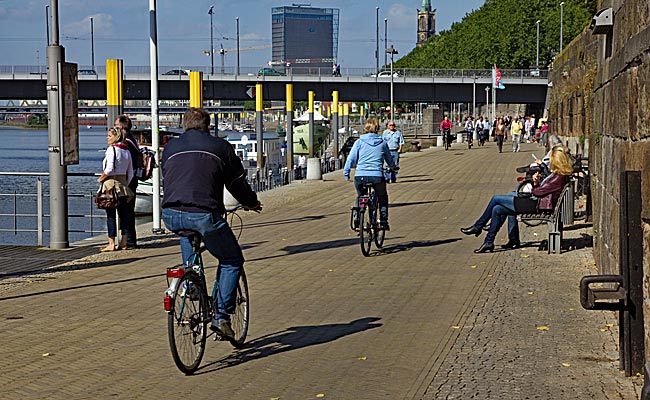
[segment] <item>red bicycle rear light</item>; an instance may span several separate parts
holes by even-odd
[[[184,268],[182,267],[176,267],[174,268],[168,268],[167,271],[167,277],[170,278],[180,278],[184,276]]]
[[[364,205],[368,203],[369,199],[368,197],[360,197],[359,200],[359,205]]]
[[[172,307],[172,303],[173,303],[171,296],[165,296],[164,299],[164,307],[165,311],[170,311]]]
[[[524,179],[524,177],[518,177],[517,180],[518,182],[522,182]]]

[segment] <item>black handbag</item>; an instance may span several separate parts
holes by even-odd
[[[114,209],[118,207],[119,201],[119,196],[115,186],[113,186],[108,189],[103,189],[103,184],[96,196],[95,201],[97,208],[102,209]]]
[[[519,214],[523,214],[538,213],[538,199],[534,197],[528,196],[518,196],[514,198],[514,204],[515,212]]]

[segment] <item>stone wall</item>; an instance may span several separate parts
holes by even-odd
[[[650,118],[650,3],[646,0],[603,0],[601,9],[612,7],[614,15],[614,26],[611,35],[593,35],[589,29],[571,43],[554,61],[551,82],[549,113],[550,130],[569,142],[572,150],[577,149],[580,153],[582,138],[587,145],[592,179],[594,238],[594,255],[601,274],[619,274],[619,228],[620,182],[621,172],[628,170],[642,171],[642,223],[644,250],[644,309],[646,332],[646,360],[650,360],[650,335],[650,307],[648,291],[650,284],[650,267],[648,258],[650,242]]]

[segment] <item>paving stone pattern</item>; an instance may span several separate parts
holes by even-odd
[[[265,209],[261,214],[245,213],[241,239],[251,295],[251,323],[247,345],[237,352],[224,342],[209,342],[201,367],[194,376],[184,376],[175,367],[170,355],[162,299],[166,285],[164,269],[180,261],[178,242],[172,235],[152,236],[142,227],[141,249],[97,254],[54,267],[51,272],[0,279],[0,399],[166,399],[175,397],[249,399],[467,399],[637,399],[640,389],[640,378],[627,378],[618,370],[617,329],[615,313],[581,310],[578,299],[579,277],[593,273],[589,226],[577,226],[566,233],[566,247],[561,255],[549,255],[538,247],[547,227],[522,228],[526,248],[479,255],[472,253],[482,239],[461,235],[458,228],[472,224],[492,194],[513,190],[516,175],[514,168],[530,161],[530,152],[542,153],[536,145],[524,145],[521,153],[499,153],[492,142],[485,147],[468,150],[460,144],[450,150],[430,149],[404,155],[398,183],[389,185],[391,226],[383,251],[374,251],[371,257],[362,257],[357,237],[349,228],[349,208],[354,198],[353,184],[344,182],[340,172],[326,174],[324,181],[304,181],[261,194]],[[207,256],[209,277],[214,275],[214,260]],[[496,244],[505,243],[506,235],[502,231]]]

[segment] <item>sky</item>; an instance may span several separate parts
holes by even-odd
[[[258,48],[271,45],[271,8],[309,2],[313,7],[340,8],[339,47],[339,61],[342,67],[371,68],[375,66],[376,7],[380,7],[380,49],[384,48],[384,19],[388,20],[388,48],[392,44],[399,52],[395,59],[407,54],[416,46],[417,9],[421,7],[422,0],[385,1],[377,0],[333,0],[325,1],[237,0],[226,2],[219,0],[158,0],[156,4],[158,32],[158,63],[161,68],[168,66],[211,66],[211,59],[202,52],[210,50],[210,6],[215,6],[212,18],[214,48],[234,49],[225,55],[225,66],[236,65],[236,18],[239,17],[240,45],[240,66],[258,68],[266,65],[271,58],[271,48]],[[107,59],[123,59],[125,66],[149,66],[149,0],[58,0],[60,43],[65,49],[66,61],[78,63],[80,70],[91,65],[93,43],[95,65],[105,65]],[[51,2],[44,0],[0,0],[0,65],[45,65],[46,29],[46,8]],[[432,8],[436,9],[436,31],[446,30],[472,10],[480,8],[485,0],[431,0]],[[221,61],[218,53],[214,57],[215,70]],[[92,37],[90,18],[94,19]]]

